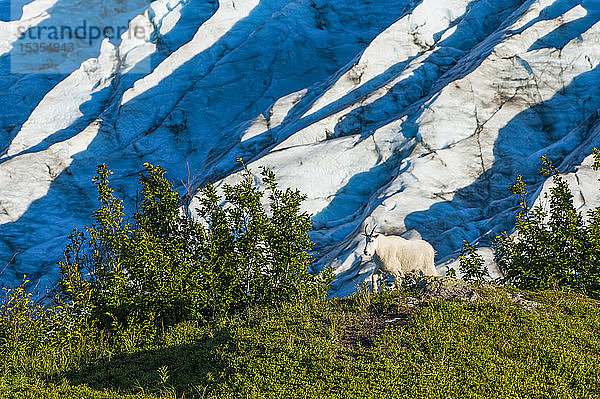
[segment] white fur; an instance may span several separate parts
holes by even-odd
[[[378,292],[377,279],[382,272],[391,274],[394,278],[394,282],[397,289],[399,288],[404,274],[414,271],[422,271],[424,275],[438,276],[434,263],[435,250],[427,241],[421,240],[408,240],[398,236],[386,236],[382,234],[372,234],[367,236],[367,241],[364,251],[365,255],[372,256],[376,266],[372,276],[372,282],[373,292]]]

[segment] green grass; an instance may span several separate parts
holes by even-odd
[[[501,289],[482,291],[482,299],[471,303],[435,300],[415,305],[402,294],[385,293],[372,297],[363,292],[347,299],[332,299],[315,303],[291,304],[274,309],[252,309],[244,314],[208,325],[188,322],[172,327],[158,340],[150,344],[122,343],[119,348],[110,346],[105,339],[82,339],[80,344],[63,351],[40,349],[30,354],[16,354],[0,371],[0,397],[7,398],[268,398],[600,398],[600,309],[598,302],[568,294],[554,292],[526,293],[525,298],[542,304],[532,311],[514,304]]]

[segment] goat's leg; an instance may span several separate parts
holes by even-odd
[[[395,289],[399,291],[402,284],[403,278],[402,273],[398,273],[400,272],[393,274],[394,282]]]
[[[378,286],[377,282],[379,274],[379,270],[375,270],[372,275],[372,291],[373,293],[377,293],[378,291]]]

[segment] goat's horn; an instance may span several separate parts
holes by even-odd
[[[377,225],[375,225],[372,230],[370,234],[368,235],[372,236],[374,232],[377,227]]]
[[[366,224],[365,227],[364,233],[367,237],[368,235],[368,224]]]

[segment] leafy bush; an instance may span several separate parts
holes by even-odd
[[[470,282],[483,283],[489,275],[483,258],[477,253],[473,244],[464,241],[459,258],[459,269],[463,276],[463,281]]]
[[[568,288],[597,298],[600,297],[600,207],[589,211],[587,223],[573,205],[573,195],[565,181],[547,157],[543,155],[541,173],[552,177],[553,185],[545,196],[548,203],[548,211],[540,204],[530,209],[527,203],[527,188],[520,175],[511,187],[511,191],[520,197],[520,210],[516,218],[516,235],[509,235],[505,232],[498,236],[493,243],[496,261],[505,275],[505,281],[525,289],[535,289]],[[598,170],[600,166],[600,151],[594,149],[594,169]]]
[[[21,367],[37,357],[41,349],[45,356],[51,356],[68,351],[75,352],[89,342],[90,328],[87,324],[87,315],[74,312],[72,307],[57,306],[47,307],[39,301],[34,300],[33,294],[25,289],[29,281],[25,278],[18,286],[11,288],[4,288],[0,298],[0,357],[4,362],[4,371]]]
[[[31,293],[27,293],[25,286],[28,282],[25,278],[19,286],[12,288],[3,288],[3,292],[0,298],[0,347],[3,351],[2,355],[5,356],[10,352],[23,351],[27,350],[32,344],[36,343],[39,338],[35,333],[39,328],[45,313],[43,308],[34,304]]]
[[[243,179],[238,185],[224,185],[224,197],[220,196],[212,185],[207,185],[199,194],[198,219],[192,219],[181,207],[183,200],[167,179],[162,167],[145,164],[145,172],[140,175],[141,201],[130,225],[126,220],[122,201],[115,197],[109,183],[110,170],[101,164],[94,180],[97,186],[101,207],[93,213],[95,223],[83,232],[75,231],[60,263],[60,303],[69,303],[80,312],[89,312],[92,321],[101,328],[119,332],[118,336],[130,341],[134,337],[153,336],[159,328],[194,319],[207,320],[258,305],[269,306],[284,301],[299,300],[305,297],[325,296],[331,280],[330,273],[317,276],[308,272],[312,262],[309,252],[313,245],[307,234],[311,227],[311,217],[300,209],[305,197],[296,190],[278,188],[273,171],[262,169],[263,190],[257,187],[250,171],[244,167]],[[267,211],[263,205],[263,199],[268,203]]]

